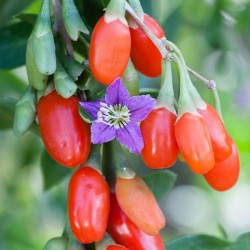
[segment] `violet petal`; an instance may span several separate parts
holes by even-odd
[[[105,124],[101,122],[96,122],[96,121],[92,124],[91,129],[91,142],[94,144],[99,144],[110,141],[114,139],[116,134],[116,130],[112,127]]]
[[[99,100],[91,102],[86,102],[84,101],[80,102],[81,107],[85,109],[90,115],[93,119],[98,119],[97,114],[100,108],[100,102],[102,102],[106,103],[107,102],[103,99]]]
[[[140,96],[135,96],[130,98],[125,104],[127,106],[131,113],[131,117],[130,118],[132,122],[139,122],[145,119],[151,111],[152,111],[156,104],[156,100],[148,95],[144,95]]]
[[[117,128],[116,136],[118,141],[122,144],[126,146],[129,150],[131,152],[136,154],[140,154],[144,144],[141,132],[139,126],[135,123],[131,123],[130,121],[125,127],[118,129]]]
[[[112,84],[107,87],[105,98],[106,102],[111,105],[119,104],[123,104],[128,100],[130,96],[128,91],[121,81],[121,78],[116,78]]]

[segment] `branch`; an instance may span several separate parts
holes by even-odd
[[[188,67],[187,66],[187,70],[193,75],[204,83],[207,87],[207,88],[211,90],[215,90],[216,88],[216,82],[213,80],[209,80],[205,78],[192,69]]]
[[[164,39],[160,39],[155,36],[148,28],[140,19],[138,16],[128,3],[126,1],[125,9],[138,24],[143,30],[147,36],[148,36],[158,49],[161,54],[162,58],[165,59],[172,60],[172,57],[168,58],[169,56],[169,52],[166,48],[164,41],[165,37]],[[197,78],[203,82],[210,90],[215,90],[216,88],[216,82],[213,80],[209,80],[205,78],[192,69],[188,67],[187,66],[187,70]]]

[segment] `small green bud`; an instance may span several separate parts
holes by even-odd
[[[57,67],[56,71],[54,75],[55,88],[58,94],[65,98],[68,98],[74,94],[77,89],[77,86],[72,79],[67,73],[59,61],[58,60]]]
[[[33,39],[32,40],[33,49],[35,61],[37,67],[39,71],[43,74],[50,75],[54,73],[56,69],[56,62],[55,47],[53,35],[51,26],[50,11],[50,1],[48,0],[43,0],[43,3],[35,25],[32,34]]]
[[[14,121],[13,127],[14,133],[16,136],[20,136],[24,134],[29,128],[31,126],[35,119],[36,113],[36,94],[34,90],[29,86],[26,91],[21,97],[17,103],[15,108]]]
[[[31,36],[28,41],[26,53],[26,66],[28,78],[30,85],[34,87],[35,89],[39,90],[43,90],[45,89],[47,85],[48,75],[42,74],[38,69],[35,63],[34,52],[33,53],[32,40],[32,36]]]
[[[67,32],[71,39],[75,41],[77,40],[79,36],[79,32],[82,32],[86,34],[89,34],[89,32],[83,21],[80,16],[78,11],[75,5],[73,0],[62,0],[62,11],[64,24]]]

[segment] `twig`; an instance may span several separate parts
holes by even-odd
[[[54,32],[60,34],[64,42],[66,51],[68,56],[72,58],[74,58],[74,54],[72,44],[70,39],[68,35],[63,22],[62,13],[62,9],[60,0],[52,0],[52,3],[54,11],[54,19],[55,17],[53,28]]]
[[[127,12],[129,13],[138,24],[144,31],[146,34],[151,40],[155,45],[157,47],[161,54],[163,59],[167,59],[165,58],[169,57],[168,59],[172,61],[172,57],[168,55],[170,54],[166,47],[164,40],[166,40],[166,38],[160,39],[155,36],[148,28],[140,19],[128,3],[126,3],[125,7]],[[205,78],[192,69],[188,67],[187,66],[187,70],[197,78],[203,82],[210,90],[215,90],[216,88],[216,82],[213,80],[209,80]]]
[[[125,8],[126,10],[133,18],[139,25],[143,30],[146,34],[152,41],[158,49],[160,52],[163,59],[166,59],[169,53],[162,41],[153,34],[146,25],[142,22],[138,16],[127,2],[126,3]]]
[[[211,90],[215,90],[216,88],[216,82],[213,80],[209,80],[205,78],[192,69],[188,67],[187,66],[187,70],[193,75],[204,83],[207,87],[207,88]]]

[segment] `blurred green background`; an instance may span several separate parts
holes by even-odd
[[[171,170],[177,173],[177,181],[173,189],[160,203],[167,219],[167,227],[162,234],[167,240],[182,234],[203,233],[223,237],[223,229],[231,240],[243,232],[250,231],[250,97],[250,2],[246,0],[141,0],[144,11],[158,20],[165,30],[168,39],[174,42],[181,50],[188,65],[207,78],[215,80],[220,95],[224,120],[228,131],[235,141],[240,152],[241,170],[239,181],[235,187],[227,192],[221,193],[212,190],[205,182],[201,176],[194,175],[185,164],[178,162]],[[5,110],[1,107],[0,116],[0,250],[30,250],[41,249],[47,240],[55,236],[61,235],[64,226],[66,213],[67,188],[70,172],[64,178],[49,189],[45,190],[44,171],[41,170],[40,161],[43,147],[40,137],[29,131],[20,138],[15,137],[9,126],[11,119],[6,117]],[[21,12],[37,14],[42,1],[22,0],[1,0],[0,8],[0,97],[10,97],[18,99],[28,82],[25,67],[21,66],[10,70],[6,64],[6,59],[10,58],[17,64],[21,65],[24,57],[23,51],[26,45],[27,30],[14,30],[12,34],[7,30],[11,17]],[[83,7],[81,12],[92,25],[102,13],[102,6],[99,0],[92,1],[76,0],[78,6]],[[195,85],[206,100],[213,104],[213,100],[209,91],[196,79],[192,78]],[[140,75],[140,87],[159,87],[159,79],[151,79]],[[142,175],[149,171],[142,166],[140,159],[132,157],[131,161]],[[57,179],[56,173],[48,165],[46,175],[55,175],[51,177]],[[1,52],[9,49],[3,46],[13,47],[13,53],[7,55]],[[14,43],[17,34],[19,40],[18,44]],[[9,42],[6,46],[6,38]]]

